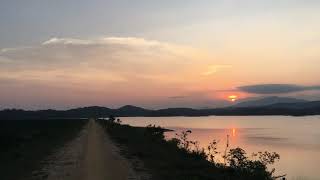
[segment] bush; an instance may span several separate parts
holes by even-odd
[[[113,121],[104,121],[106,129],[115,141],[128,147],[128,156],[138,156],[146,165],[151,171],[156,179],[177,180],[191,180],[195,179],[204,180],[225,179],[230,180],[272,180],[273,178],[274,169],[268,171],[267,166],[277,161],[280,157],[277,153],[261,152],[254,154],[254,160],[248,158],[246,152],[240,148],[231,149],[225,153],[222,157],[225,157],[225,163],[217,163],[216,159],[218,159],[220,154],[217,149],[218,141],[214,140],[205,148],[200,148],[199,142],[189,140],[188,136],[193,132],[189,130],[183,131],[174,138],[166,141],[164,134],[166,130],[158,126],[150,125],[144,128],[137,127],[133,127],[126,125],[121,125]]]

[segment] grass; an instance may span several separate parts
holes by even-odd
[[[236,150],[228,154],[229,161],[232,166],[223,165],[207,161],[208,156],[202,151],[194,151],[181,147],[181,141],[176,139],[170,141],[166,141],[163,134],[165,130],[160,128],[150,127],[145,128],[137,127],[132,127],[128,125],[121,125],[119,124],[101,120],[100,122],[106,129],[106,130],[114,141],[126,148],[125,155],[128,157],[137,157],[144,162],[145,166],[149,169],[154,179],[159,180],[241,180],[265,180],[273,179],[271,178],[272,173],[268,172],[265,165],[262,161],[252,161],[242,157],[242,151]]]
[[[84,125],[87,120],[61,120],[58,119],[54,120],[0,120],[0,159],[1,179],[9,180],[14,179],[25,179],[31,175],[32,171],[41,168],[41,161],[51,153],[69,140],[73,139],[78,133]]]

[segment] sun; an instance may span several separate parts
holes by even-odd
[[[235,102],[237,100],[238,96],[236,95],[229,95],[228,98],[230,101]]]

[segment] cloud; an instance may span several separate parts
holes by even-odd
[[[27,78],[31,76],[45,77],[51,74],[53,79],[62,75],[71,77],[88,76],[93,73],[97,73],[105,77],[113,77],[110,79],[123,79],[135,77],[162,77],[165,75],[169,75],[180,73],[191,66],[196,60],[193,58],[191,53],[181,53],[184,52],[191,52],[189,47],[185,47],[161,42],[132,37],[101,37],[103,38],[91,39],[57,38],[52,38],[40,44],[32,47],[18,48],[9,48],[0,50],[0,74],[4,77],[8,76],[11,78]]]
[[[201,74],[205,76],[209,76],[213,74],[214,74],[223,69],[231,68],[233,66],[229,65],[210,65],[207,70],[208,71],[206,71]]]
[[[160,101],[168,101],[168,97],[174,96],[201,88],[198,84],[202,77],[201,73],[214,63],[209,53],[187,46],[134,37],[104,37],[87,39],[67,38],[59,38],[55,37],[29,47],[8,48],[0,50],[0,74],[1,80],[7,84],[0,84],[0,89],[6,92],[6,102],[9,103],[15,99],[15,94],[21,94],[20,100],[26,99],[25,102],[17,101],[23,104],[37,103],[37,96],[41,94],[43,97],[43,103],[48,95],[55,97],[53,102],[65,102],[73,98],[72,102],[86,102],[94,98],[96,102],[106,102],[116,104],[129,103],[140,104],[136,102],[151,103],[156,103]],[[29,98],[23,98],[24,92],[28,92]],[[0,94],[0,100],[5,98]]]
[[[310,90],[320,90],[320,86],[304,86],[292,84],[258,84],[256,85],[251,85],[238,87],[238,89],[244,92],[256,94],[282,94],[298,92]]]
[[[167,98],[171,99],[183,99],[189,97],[187,96],[171,96]]]

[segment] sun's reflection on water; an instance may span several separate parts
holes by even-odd
[[[228,117],[214,116],[208,117],[164,117],[152,118],[146,117],[128,118],[122,121],[135,126],[145,126],[149,124],[154,124],[174,130],[165,134],[168,139],[175,137],[175,133],[181,133],[181,131],[192,130],[192,132],[187,139],[194,141],[199,141],[200,148],[206,148],[212,140],[217,140],[217,150],[220,153],[217,158],[217,162],[224,163],[220,155],[224,155],[227,146],[227,151],[231,149],[239,147],[245,150],[249,156],[254,152],[265,151],[276,152],[281,155],[281,160],[272,167],[276,168],[276,174],[288,174],[288,178],[293,179],[295,177],[304,176],[312,180],[320,177],[317,164],[319,160],[320,147],[319,140],[320,135],[317,127],[320,127],[319,116],[305,117],[270,116],[266,117],[258,116],[253,116],[249,117],[241,116],[237,117],[233,116]]]
[[[236,135],[236,129],[234,128],[232,128],[232,136],[235,137]]]

